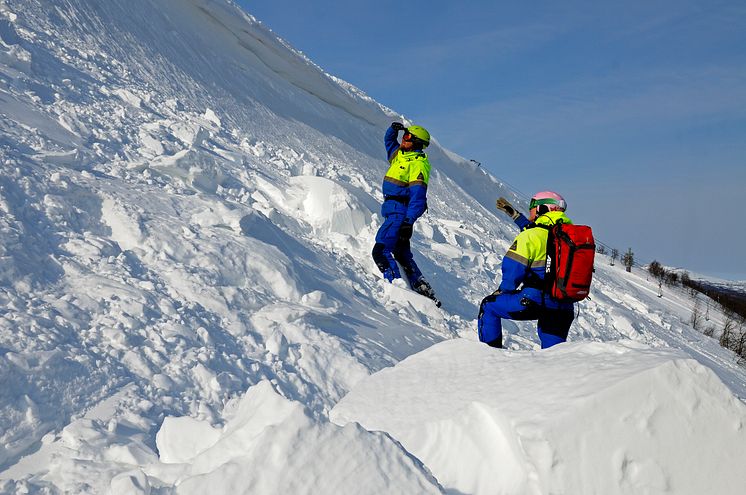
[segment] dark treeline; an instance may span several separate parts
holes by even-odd
[[[648,266],[648,271],[654,276],[668,285],[676,285],[680,283],[683,286],[707,296],[719,303],[724,309],[742,317],[746,319],[746,293],[703,281],[691,279],[687,271],[679,273],[670,270],[666,270],[659,262],[654,261]]]
[[[731,350],[739,356],[741,364],[746,362],[746,320],[746,293],[736,290],[699,280],[692,280],[687,272],[680,273],[665,269],[659,262],[653,261],[648,267],[648,271],[663,284],[671,286],[680,285],[687,288],[695,299],[695,303],[690,323],[696,330],[702,330],[705,335],[713,337],[716,330],[713,326],[704,327],[705,315],[703,315],[699,300],[695,297],[699,293],[703,294],[717,303],[722,309],[726,319],[718,340],[722,346]]]
[[[742,292],[696,280],[689,280],[686,286],[706,295],[720,304],[724,308],[746,319],[746,295]]]

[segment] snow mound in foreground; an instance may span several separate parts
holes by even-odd
[[[471,494],[561,494],[701,493],[737,494],[746,486],[746,451],[746,407],[732,395],[712,371],[674,350],[654,349],[631,343],[568,343],[543,351],[499,351],[469,340],[460,339],[439,343],[361,381],[331,412],[331,420],[340,425],[357,422],[370,431],[386,431],[426,465],[445,488]]]
[[[263,381],[249,389],[237,406],[233,415],[222,429],[212,427],[209,423],[190,418],[166,418],[156,437],[161,463],[150,465],[147,471],[152,486],[175,484],[177,494],[229,493],[233,494],[320,493],[442,493],[441,488],[423,466],[386,435],[379,433],[372,434],[353,424],[341,427],[311,418],[302,404],[285,399],[276,393],[269,381]]]

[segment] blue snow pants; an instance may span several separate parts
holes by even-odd
[[[527,297],[522,291],[513,293],[507,293],[491,294],[482,300],[478,317],[478,330],[479,340],[493,347],[502,347],[502,332],[501,319],[507,319],[523,321],[528,320],[537,320],[537,331],[543,349],[566,341],[570,326],[574,318],[574,305],[554,303],[548,307]]]
[[[376,242],[372,252],[372,257],[388,282],[401,277],[397,263],[401,264],[411,288],[422,277],[422,273],[415,262],[411,250],[409,239],[399,239],[399,230],[405,218],[403,214],[393,213],[386,216],[384,221],[379,229],[375,238]]]

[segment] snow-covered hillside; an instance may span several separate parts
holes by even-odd
[[[483,170],[433,143],[428,150],[433,168],[426,215],[417,222],[413,245],[420,265],[444,304],[439,310],[430,300],[383,282],[369,255],[380,219],[380,181],[386,169],[382,137],[389,122],[403,118],[317,66],[227,0],[0,0],[0,491],[12,493],[208,493],[296,493],[457,493],[466,485],[478,492],[484,484],[439,476],[436,463],[412,449],[392,431],[368,432],[363,418],[329,421],[330,410],[370,376],[445,340],[475,340],[477,305],[498,284],[502,257],[517,230],[493,210],[494,199],[502,194],[525,208],[521,199]],[[688,327],[691,301],[672,293],[658,299],[658,287],[642,274],[628,274],[599,257],[591,300],[582,303],[569,340],[598,342],[592,353],[645,361],[645,352],[677,364],[665,386],[713,371],[728,388],[706,391],[717,379],[708,375],[690,389],[686,405],[716,397],[712,409],[732,420],[692,437],[694,443],[743,435],[744,405],[727,394],[746,399],[746,374],[718,344]],[[568,352],[538,352],[533,322],[506,322],[506,347],[539,367],[550,354],[559,391],[573,388],[557,376],[557,368],[579,366]],[[658,471],[630,457],[613,493],[665,492],[682,481],[661,462]],[[675,399],[658,403],[653,382],[646,414],[677,414]],[[593,459],[576,482],[552,493],[592,493],[583,476],[593,476]],[[613,382],[589,364],[584,370],[592,391]],[[702,414],[680,422],[702,432]],[[744,464],[743,448],[724,463]],[[429,390],[432,377],[423,372],[416,381]],[[557,471],[525,468],[535,476],[555,475]],[[481,359],[481,349],[464,351],[465,359]],[[690,445],[683,442],[660,449],[664,454]],[[543,478],[529,488],[544,493]],[[656,445],[636,455],[654,455]]]

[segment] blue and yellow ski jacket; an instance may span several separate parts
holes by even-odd
[[[499,288],[501,292],[516,292],[522,284],[523,286],[522,294],[537,303],[550,302],[549,306],[561,305],[549,297],[543,297],[543,291],[546,268],[548,234],[548,230],[544,228],[529,227],[518,234],[502,261],[502,280]],[[534,223],[538,225],[551,226],[560,221],[566,224],[573,224],[563,211],[551,211],[538,217]]]
[[[390,166],[383,180],[382,188],[385,200],[382,207],[382,216],[386,217],[392,213],[403,214],[405,223],[412,223],[423,214],[427,207],[426,197],[431,168],[426,154],[422,151],[405,152],[400,149],[400,145],[397,140],[398,132],[391,127],[385,132],[384,141]]]

